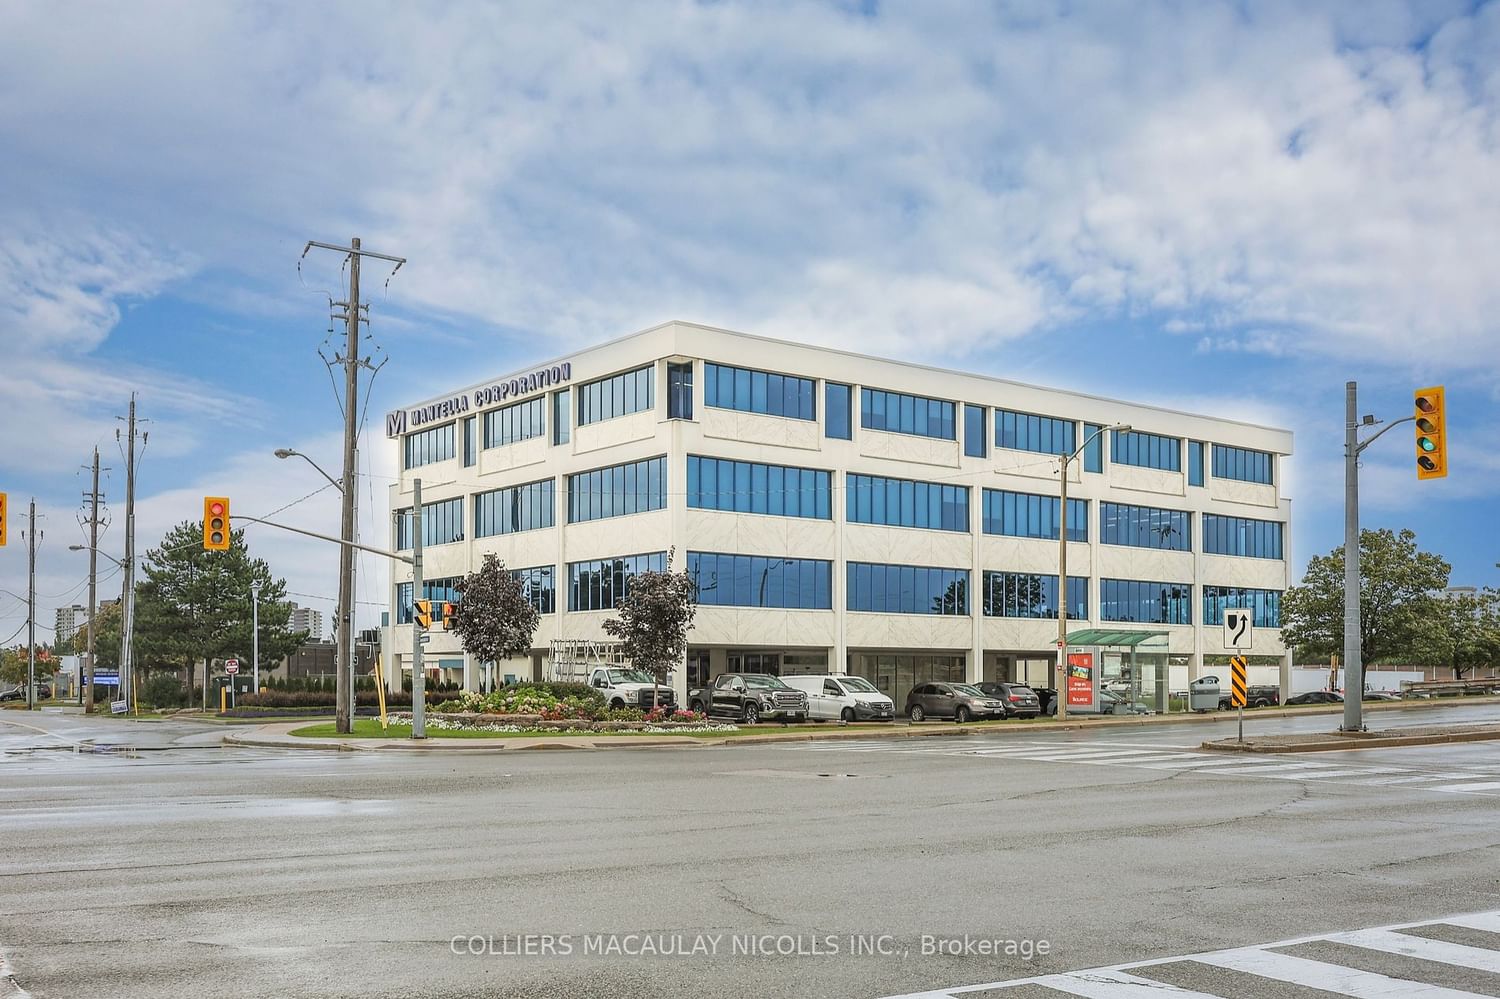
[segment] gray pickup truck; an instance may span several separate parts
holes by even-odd
[[[688,701],[690,709],[714,717],[728,717],[754,724],[762,720],[775,720],[800,723],[808,717],[809,701],[805,692],[792,688],[777,677],[766,674],[729,673],[718,676],[711,686],[696,689],[689,692]]]

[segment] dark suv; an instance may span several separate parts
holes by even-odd
[[[951,718],[960,723],[976,719],[1005,717],[1005,705],[1000,701],[991,697],[975,686],[959,683],[930,682],[915,685],[906,698],[906,713],[912,722],[922,722],[926,717]]]
[[[983,692],[1003,704],[1005,717],[1034,718],[1041,714],[1042,708],[1040,696],[1027,685],[1011,682],[986,682],[975,685]]]
[[[778,677],[766,674],[731,673],[719,675],[712,686],[689,691],[689,708],[712,716],[731,717],[753,724],[764,719],[800,723],[806,720],[809,708],[808,694],[784,683]]]

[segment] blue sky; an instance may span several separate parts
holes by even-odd
[[[24,621],[25,561],[17,517],[33,495],[43,516],[38,635],[49,639],[53,606],[83,597],[77,514],[91,447],[101,446],[112,523],[102,547],[121,552],[124,468],[113,434],[133,390],[150,433],[139,481],[141,542],[198,513],[204,493],[230,494],[237,509],[333,532],[337,498],[313,469],[269,454],[293,446],[334,470],[341,422],[317,349],[328,334],[324,289],[342,296],[337,258],[315,254],[296,267],[305,240],[347,241],[411,260],[386,288],[381,267],[366,269],[372,340],[390,360],[375,379],[360,483],[365,538],[385,538],[378,516],[395,459],[378,426],[383,411],[562,351],[677,318],[1290,427],[1298,450],[1289,474],[1297,565],[1341,543],[1343,382],[1358,379],[1365,413],[1406,416],[1413,387],[1445,383],[1453,429],[1450,478],[1417,484],[1403,428],[1366,453],[1364,526],[1407,526],[1455,564],[1453,583],[1500,584],[1500,453],[1485,444],[1500,435],[1500,3],[1012,4],[668,3],[639,5],[623,20],[614,5],[133,4],[62,8],[23,0],[0,8],[0,489],[12,497],[11,545],[0,552],[0,641]],[[302,602],[328,609],[336,569],[333,549],[260,530],[251,538]],[[362,623],[374,624],[386,585],[383,565],[361,561]]]

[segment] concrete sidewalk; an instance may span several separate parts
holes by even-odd
[[[657,735],[568,735],[544,734],[487,739],[454,739],[434,735],[422,741],[403,738],[307,738],[290,735],[293,730],[317,723],[310,720],[283,721],[225,734],[224,745],[269,748],[359,751],[401,751],[473,754],[542,749],[590,750],[594,749],[745,745],[850,739],[974,737],[1002,737],[1047,732],[1190,724],[1204,725],[1233,724],[1237,718],[1234,712],[1138,716],[1094,716],[1079,720],[958,724],[935,721],[918,725],[896,722],[885,728],[846,728],[830,722],[825,731],[781,733],[771,726],[751,734],[716,737]],[[1406,709],[1427,709],[1500,703],[1500,697],[1467,697],[1440,700],[1365,704],[1366,712]],[[1315,707],[1256,709],[1248,715],[1254,719],[1342,715],[1341,704]]]
[[[1436,725],[1384,731],[1284,734],[1271,734],[1248,737],[1242,743],[1235,738],[1204,742],[1200,748],[1225,752],[1268,753],[1280,754],[1426,746],[1442,744],[1500,740],[1500,724],[1483,725]]]

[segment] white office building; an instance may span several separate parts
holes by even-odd
[[[319,642],[325,640],[325,634],[323,628],[323,615],[321,611],[307,607],[303,607],[293,603],[290,610],[288,626],[292,632],[307,632],[309,636],[309,641]]]
[[[68,642],[81,630],[86,628],[88,620],[88,607],[76,604],[63,607],[58,607],[55,612],[55,621],[54,640],[59,644]]]
[[[672,322],[488,381],[464,386],[387,415],[386,434],[401,451],[401,478],[388,493],[397,549],[412,548],[412,480],[422,481],[425,594],[435,601],[456,600],[452,584],[493,552],[526,581],[542,616],[530,660],[497,665],[509,677],[545,676],[553,640],[608,640],[601,627],[635,572],[665,567],[668,551],[698,582],[699,606],[686,663],[673,679],[679,693],[723,671],[848,672],[868,677],[900,703],[913,684],[931,680],[1016,680],[1056,687],[1061,454],[1078,452],[1068,469],[1068,641],[1105,650],[1105,662],[1124,662],[1137,640],[1161,654],[1161,690],[1181,691],[1210,656],[1224,656],[1223,607],[1252,607],[1256,626],[1249,654],[1290,667],[1278,630],[1280,595],[1288,584],[1290,502],[1281,494],[1282,465],[1293,449],[1289,431],[682,323]],[[397,563],[383,643],[393,683],[412,668],[411,567]],[[481,683],[480,668],[436,624],[423,653],[428,678]]]

